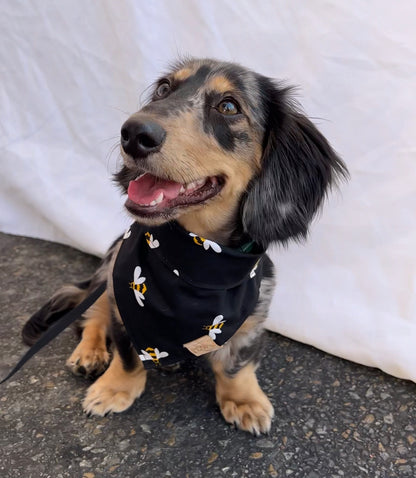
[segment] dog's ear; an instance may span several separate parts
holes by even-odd
[[[265,247],[274,242],[286,243],[290,239],[299,240],[306,237],[309,225],[320,206],[329,188],[336,183],[338,179],[348,177],[348,172],[344,164],[323,136],[305,115],[301,114],[290,99],[290,88],[280,88],[267,78],[261,77],[259,81],[263,97],[265,132],[263,143],[263,154],[260,173],[251,183],[242,204],[242,217],[243,229],[257,243]]]

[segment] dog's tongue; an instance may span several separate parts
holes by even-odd
[[[165,199],[172,199],[177,197],[182,186],[182,184],[172,181],[164,180],[156,177],[148,173],[147,173],[133,181],[130,181],[127,192],[130,200],[137,204],[146,205],[157,199],[162,191]]]

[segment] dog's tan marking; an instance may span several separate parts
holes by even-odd
[[[249,364],[238,372],[235,376],[229,377],[225,374],[221,363],[213,363],[213,368],[216,379],[216,398],[221,410],[222,415],[227,422],[234,424],[239,428],[257,435],[261,433],[266,433],[270,430],[271,422],[274,413],[273,406],[258,384],[253,364]]]
[[[183,81],[190,77],[194,72],[195,71],[190,68],[184,68],[180,70],[176,72],[175,72],[173,76],[175,80],[182,81]]]
[[[167,177],[178,182],[188,183],[195,180],[211,176],[221,176],[226,179],[225,186],[219,195],[202,205],[190,206],[185,210],[181,210],[180,223],[184,228],[199,235],[226,245],[235,226],[235,218],[238,214],[241,197],[258,168],[260,152],[254,141],[231,152],[225,152],[212,136],[206,135],[201,131],[200,122],[193,112],[186,112],[177,117],[158,120],[169,133],[162,151],[154,155],[152,163],[153,172],[156,176]],[[185,136],[182,131],[188,131]]]
[[[257,172],[261,172],[263,154],[262,153],[261,139],[260,136],[255,136],[254,147],[254,155],[253,153],[254,164]]]
[[[114,355],[109,367],[106,371],[94,384],[90,386],[83,402],[83,408],[86,413],[90,415],[94,415],[103,416],[109,413],[117,413],[122,412],[130,407],[133,403],[144,391],[146,382],[146,372],[141,362],[137,366],[133,371],[128,372],[124,370],[121,359],[116,349]]]
[[[110,311],[107,293],[105,291],[93,305],[84,315],[83,329],[81,340],[67,361],[66,364],[74,374],[86,375],[103,373],[109,361],[110,357],[106,345],[106,339],[107,333],[110,323]]]
[[[213,240],[222,244],[227,245],[232,231],[235,226],[235,218],[238,212],[241,197],[253,175],[251,165],[242,163],[238,165],[230,158],[228,166],[224,166],[221,172],[226,178],[226,182],[221,192],[212,200],[201,206],[191,207],[181,215],[178,221],[186,230],[194,232],[200,236]],[[199,170],[201,173],[201,177],[210,175],[208,168],[204,165]],[[220,154],[216,157],[211,155],[213,163],[217,162],[220,163],[222,158]],[[236,169],[232,172],[233,167]]]
[[[210,80],[207,85],[207,89],[216,91],[220,93],[230,92],[234,90],[236,88],[235,87],[226,77],[222,76],[216,76]]]

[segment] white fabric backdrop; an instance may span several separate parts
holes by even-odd
[[[0,1],[0,160],[1,164],[0,215],[2,231],[55,240],[101,255],[114,237],[128,225],[121,198],[109,179],[116,167],[117,153],[110,154],[124,119],[138,108],[141,93],[178,54],[215,57],[239,62],[269,76],[286,79],[301,86],[300,99],[308,113],[347,162],[353,178],[340,194],[332,195],[306,246],[291,245],[288,250],[276,249],[272,252],[280,273],[269,324],[272,330],[358,362],[379,367],[394,375],[416,381],[416,65],[415,3],[411,0],[395,3],[388,0],[339,2],[335,1],[195,1],[187,0],[122,1]]]

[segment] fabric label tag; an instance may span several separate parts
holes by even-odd
[[[200,356],[207,353],[215,351],[222,347],[214,342],[208,335],[206,335],[187,343],[182,345],[189,350],[193,354],[196,356]]]

